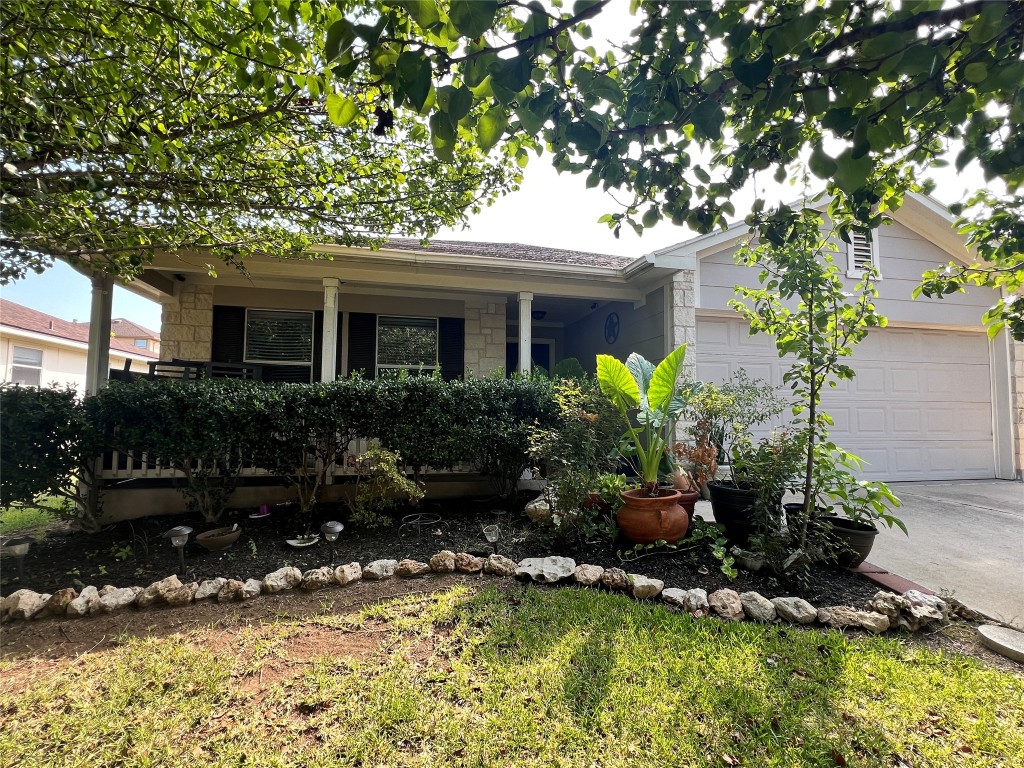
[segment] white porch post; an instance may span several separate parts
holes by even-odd
[[[95,395],[107,382],[109,375],[109,358],[111,323],[113,282],[110,276],[103,274],[94,274],[91,278],[92,286],[89,334],[87,356],[86,385],[86,394]]]
[[[531,370],[532,353],[532,301],[535,295],[531,292],[520,292],[518,296],[519,310],[519,359],[518,372],[525,374],[529,374]]]
[[[340,284],[340,280],[335,278],[323,278],[324,292],[324,306],[321,381],[335,381],[337,369],[338,308],[338,296]]]

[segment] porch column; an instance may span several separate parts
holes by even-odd
[[[532,345],[532,301],[535,295],[531,292],[520,292],[518,296],[519,308],[519,359],[518,372],[525,374],[530,374],[532,357],[531,351]]]
[[[92,285],[90,321],[87,356],[86,383],[86,394],[95,395],[107,383],[109,375],[109,357],[111,326],[113,281],[108,274],[93,274],[91,278]]]
[[[338,296],[340,284],[340,280],[335,278],[323,278],[324,292],[324,311],[323,326],[321,382],[335,381],[337,369],[338,308]]]

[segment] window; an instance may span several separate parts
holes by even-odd
[[[854,231],[851,235],[851,243],[847,244],[848,263],[847,276],[852,277],[861,277],[869,269],[873,267],[877,270],[879,266],[877,242],[872,235],[864,232]],[[880,274],[875,276],[880,277]]]
[[[42,360],[43,354],[42,350],[22,347],[13,346],[11,382],[17,384],[34,387],[41,387]]]
[[[311,364],[313,359],[313,312],[247,309],[246,314],[246,322],[244,352],[244,362],[265,363],[288,363]]]
[[[436,318],[419,318],[379,316],[377,328],[377,370],[394,369],[421,370],[430,374],[438,365],[438,322]]]
[[[134,339],[134,347],[144,348],[148,348],[147,339]]]

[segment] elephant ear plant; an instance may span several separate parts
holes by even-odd
[[[637,353],[632,353],[624,363],[609,355],[597,355],[597,377],[601,390],[630,425],[618,443],[618,452],[630,465],[640,478],[649,495],[656,496],[659,478],[666,462],[670,473],[672,469],[672,456],[669,450],[674,441],[675,426],[687,403],[680,393],[679,383],[687,346],[682,344],[656,366]]]

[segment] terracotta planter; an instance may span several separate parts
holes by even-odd
[[[610,515],[612,511],[611,505],[603,500],[600,494],[595,492],[589,492],[582,504],[583,508],[596,511],[606,515]]]
[[[653,543],[660,540],[673,544],[684,537],[688,529],[693,507],[699,495],[698,493],[686,494],[689,505],[689,512],[681,504],[684,494],[670,489],[658,489],[657,496],[648,496],[646,489],[635,489],[620,494],[624,504],[617,512],[617,521],[620,529],[625,537],[632,542],[642,544]]]

